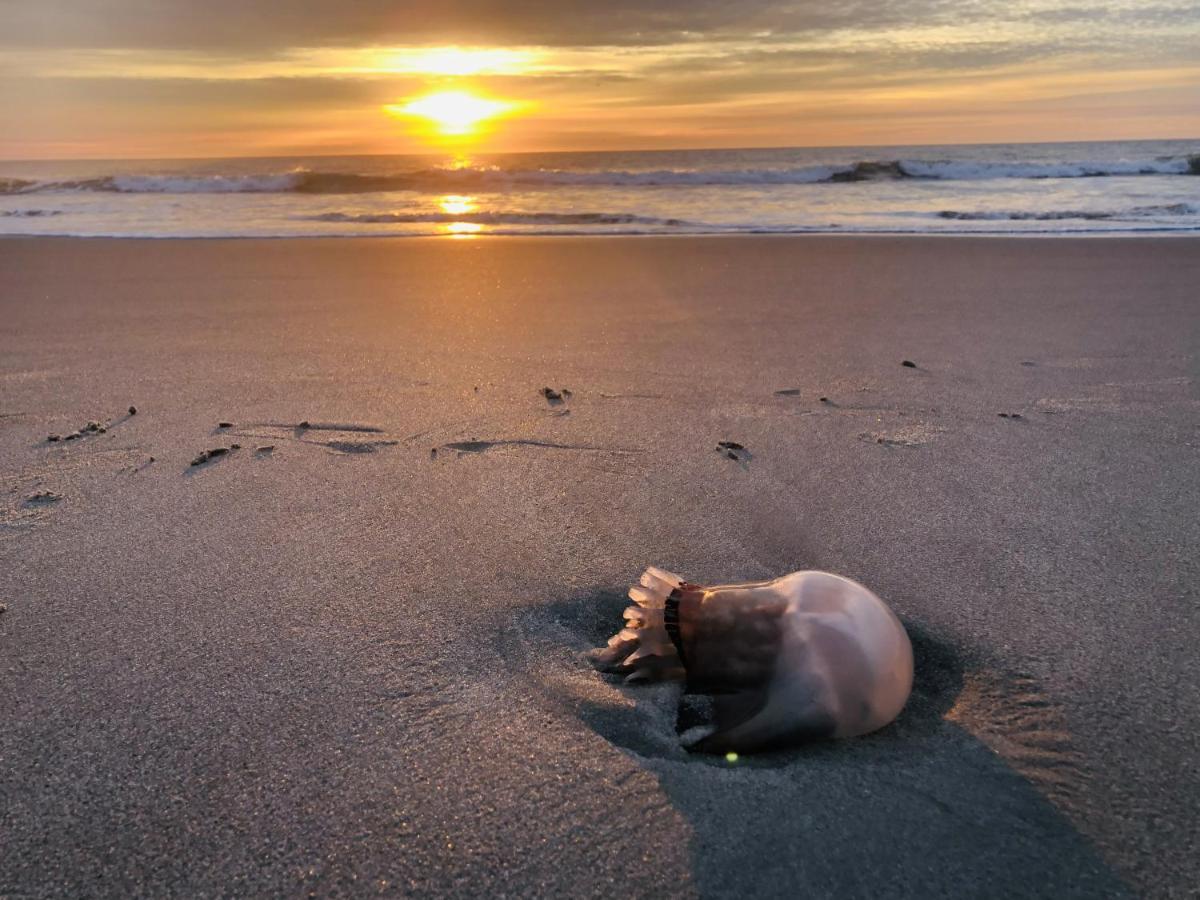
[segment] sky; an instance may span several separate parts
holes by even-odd
[[[438,152],[465,149],[494,152],[705,147],[824,146],[1200,137],[1200,0],[669,0],[116,0],[0,0],[0,159],[191,157]]]

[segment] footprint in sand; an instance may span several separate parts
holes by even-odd
[[[52,509],[63,500],[63,496],[57,492],[43,489],[31,491],[27,488],[22,489],[12,480],[5,501],[0,502],[0,538],[13,535],[31,529],[44,520]]]

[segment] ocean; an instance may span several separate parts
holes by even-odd
[[[558,153],[454,156],[373,156],[111,161],[0,161],[0,235],[182,237],[419,236],[424,235],[790,233],[1200,233],[1200,140],[1079,143]]]

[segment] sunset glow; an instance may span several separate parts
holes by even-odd
[[[519,75],[526,71],[538,55],[533,51],[501,48],[467,48],[448,47],[396,51],[381,53],[377,63],[399,73],[415,73],[454,77],[489,75]]]
[[[752,12],[736,4],[623,5],[615,12],[574,0],[526,9],[497,5],[419,4],[403,16],[383,5],[312,0],[283,21],[264,17],[256,3],[223,4],[220,16],[147,16],[134,0],[95,5],[46,0],[13,6],[0,35],[0,118],[8,124],[1,154],[9,158],[407,153],[468,147],[479,152],[706,147],[818,146],[1189,137],[1200,132],[1200,18],[1190,0],[1159,0],[1152,9],[1136,0],[1086,0],[1065,9],[1057,0],[983,0],[955,5],[919,0],[868,15],[856,7],[755,0]],[[388,128],[380,109],[398,118]]]
[[[402,117],[414,117],[430,123],[436,133],[442,136],[459,137],[471,135],[476,131],[481,123],[512,111],[516,105],[510,102],[483,98],[462,90],[452,90],[426,95],[403,104],[384,107],[391,115]]]
[[[462,215],[474,211],[477,207],[477,205],[472,197],[460,195],[446,195],[440,199],[439,206],[444,213],[451,215]]]

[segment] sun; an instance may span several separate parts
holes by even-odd
[[[387,113],[397,116],[417,117],[431,123],[438,134],[449,137],[458,137],[471,135],[477,131],[481,123],[513,111],[517,105],[511,102],[481,97],[462,90],[449,90],[418,97],[404,104],[385,106]]]

